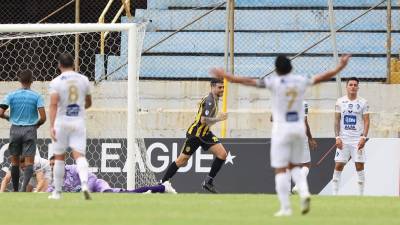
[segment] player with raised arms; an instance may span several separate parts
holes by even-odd
[[[272,114],[274,119],[271,137],[271,165],[275,170],[275,186],[281,205],[280,209],[274,216],[290,216],[292,212],[289,196],[290,190],[290,180],[292,179],[298,187],[301,200],[301,210],[302,214],[308,213],[310,209],[310,195],[306,178],[300,167],[303,159],[303,151],[305,139],[304,106],[303,107],[304,95],[307,87],[324,81],[328,81],[343,69],[344,69],[348,62],[350,57],[349,55],[342,56],[339,63],[334,69],[315,76],[310,79],[305,76],[298,75],[291,73],[292,69],[291,61],[286,57],[282,55],[277,57],[275,64],[276,73],[263,79],[255,79],[228,74],[222,69],[213,69],[211,72],[215,77],[220,79],[224,78],[233,83],[238,83],[250,86],[269,89],[272,93]]]

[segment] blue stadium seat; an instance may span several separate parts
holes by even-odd
[[[237,73],[256,77],[266,73],[273,67],[274,56],[279,53],[295,54],[305,49],[329,33],[328,14],[326,9],[307,10],[299,8],[295,9],[280,8],[264,10],[261,8],[249,10],[244,9],[236,10],[235,35],[235,69]],[[141,76],[148,78],[203,78],[208,77],[208,69],[214,66],[223,66],[225,15],[225,10],[217,10],[174,36],[142,56]],[[337,42],[340,53],[348,53],[357,54],[342,76],[357,76],[365,78],[386,78],[386,51],[385,47],[386,39],[386,10],[382,8],[371,12],[356,22],[346,28],[346,32],[337,33]],[[200,2],[193,0],[148,0],[148,10],[136,9],[136,18],[142,18],[152,21],[151,28],[146,34],[144,45],[144,50],[150,46],[205,12],[207,10],[173,9],[167,9],[171,7],[181,7],[202,6],[220,1],[214,0],[205,0]],[[295,60],[294,65],[297,73],[312,74],[318,73],[332,67],[332,44],[329,38],[316,47],[307,52],[308,55]],[[280,1],[270,0],[236,0],[238,7],[298,6],[305,7],[326,7],[326,0],[284,0]],[[128,59],[125,53],[120,56],[110,56],[106,59],[96,57],[96,77],[102,71],[112,72]],[[335,10],[337,28],[364,12],[365,8]],[[373,5],[377,1],[335,0],[335,6],[360,6],[364,7]],[[126,79],[126,67],[112,75],[112,79]],[[393,52],[397,51],[400,38],[400,33],[393,33]],[[121,52],[127,48],[126,36],[123,32],[122,39]],[[393,11],[393,21],[400,21],[400,15],[398,11]],[[398,30],[400,25],[393,22],[393,29]],[[107,68],[97,68],[99,64],[103,66],[106,60]],[[121,22],[127,22],[127,18],[123,18]]]
[[[329,32],[309,32],[287,33],[278,32],[254,33],[235,32],[235,53],[297,53],[305,49],[317,41],[330,34]],[[163,43],[155,47],[149,52],[166,53],[224,53],[225,32],[180,32]],[[386,33],[337,33],[337,42],[340,52],[348,52],[360,54],[386,54],[386,47],[381,44],[386,42]],[[170,32],[147,32],[144,45],[145,49],[156,43],[162,38],[172,33]],[[332,44],[330,38],[323,42],[307,53],[332,53]],[[395,41],[399,42],[399,35],[394,35]],[[393,53],[397,50],[394,44],[392,48]]]
[[[251,7],[274,6],[304,6],[308,7],[313,6],[323,6],[321,7],[328,5],[326,0],[272,0],[236,0],[236,7]],[[149,9],[166,9],[169,7],[194,7],[205,6],[223,1],[218,0],[204,0],[200,1],[196,0],[148,0],[147,3]],[[334,0],[335,6],[370,6],[375,4],[378,2],[375,0],[365,0],[361,1],[357,0]]]
[[[141,70],[141,77],[152,78],[201,78],[205,78],[209,77],[209,69],[213,67],[223,67],[224,64],[223,57],[203,56],[143,56]],[[354,57],[346,70],[342,72],[342,77],[356,76],[360,77],[379,78],[385,78],[385,74],[386,58],[358,57]],[[273,68],[275,57],[235,57],[235,73],[248,76],[257,77],[267,73]],[[310,75],[317,74],[333,66],[333,57],[300,57],[294,61],[294,72],[301,74]]]
[[[325,30],[329,30],[328,11],[326,10],[236,10],[235,15],[236,20],[235,25],[235,30]],[[136,16],[152,20],[152,26],[159,30],[176,30],[206,12],[206,10],[143,10],[141,9],[136,11]],[[380,10],[374,10],[345,29],[349,30],[386,30],[386,11],[382,9]],[[225,30],[225,11],[218,10],[211,13],[185,30]],[[356,9],[352,10],[335,10],[336,19],[336,23],[338,27],[348,22],[365,11],[361,9]],[[400,14],[394,11],[392,20],[396,21],[400,20]],[[393,22],[393,29],[399,29],[399,24]]]

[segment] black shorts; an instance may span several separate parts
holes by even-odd
[[[36,151],[37,139],[37,130],[36,126],[22,126],[12,125],[10,129],[10,138],[9,149],[10,155],[15,156],[35,156]]]
[[[182,148],[182,153],[186,155],[191,155],[201,146],[204,151],[206,151],[212,146],[221,142],[219,140],[210,130],[209,132],[207,132],[205,136],[199,137],[190,134],[186,134],[186,139]]]

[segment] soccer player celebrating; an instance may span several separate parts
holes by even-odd
[[[185,166],[193,153],[201,146],[204,151],[210,150],[216,157],[212,164],[210,172],[202,184],[202,187],[206,190],[212,193],[218,193],[213,183],[215,177],[225,162],[227,156],[227,152],[216,136],[210,131],[210,127],[216,123],[227,119],[227,113],[218,113],[218,101],[220,97],[222,97],[224,89],[223,81],[218,79],[212,79],[210,83],[211,85],[211,92],[201,100],[195,120],[188,129],[186,135],[186,139],[183,146],[181,154],[178,157],[168,168],[162,179],[162,183],[168,182],[176,173],[179,167]]]
[[[359,84],[359,80],[353,76],[352,78],[348,79],[346,85],[347,95],[342,97],[337,100],[335,108],[335,126],[336,144],[337,148],[335,158],[335,167],[332,180],[333,184],[333,194],[337,196],[338,192],[341,174],[345,165],[351,157],[354,161],[358,177],[359,195],[363,195],[365,179],[364,169],[365,157],[365,153],[363,149],[366,142],[366,138],[368,134],[370,120],[369,117],[369,107],[366,100],[358,96]]]
[[[55,158],[54,172],[53,173],[55,189],[49,197],[49,199],[60,199],[65,169],[64,170],[65,151],[69,146],[72,150],[72,156],[76,162],[82,186],[82,191],[86,200],[90,199],[87,183],[88,179],[88,163],[85,157],[86,147],[85,109],[89,108],[92,103],[89,81],[87,77],[83,75],[73,71],[74,63],[73,57],[69,54],[61,54],[58,61],[58,67],[62,73],[51,81],[49,90],[50,94],[50,133],[53,144],[53,150]]]
[[[292,67],[290,60],[284,56],[278,56],[275,62],[276,73],[263,79],[255,79],[228,74],[222,69],[214,69],[210,72],[218,79],[226,78],[229,82],[270,89],[272,93],[272,114],[274,119],[271,138],[271,165],[275,170],[275,181],[276,189],[281,205],[280,209],[274,216],[290,216],[292,213],[289,197],[290,189],[290,180],[292,179],[298,187],[301,200],[301,210],[302,214],[308,213],[310,209],[310,195],[306,178],[300,167],[303,159],[303,151],[305,139],[304,106],[303,107],[304,94],[307,87],[321,82],[329,80],[343,69],[347,65],[350,55],[341,57],[340,62],[334,69],[323,73],[310,79],[306,77],[297,75],[291,73]]]

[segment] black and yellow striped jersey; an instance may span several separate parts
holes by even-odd
[[[202,99],[199,104],[199,108],[196,115],[195,120],[191,125],[188,130],[187,133],[194,136],[198,137],[202,137],[206,135],[210,128],[207,124],[201,124],[201,118],[202,116],[207,117],[216,117],[216,116],[218,112],[218,100],[217,100],[213,97],[212,93],[210,93]]]

